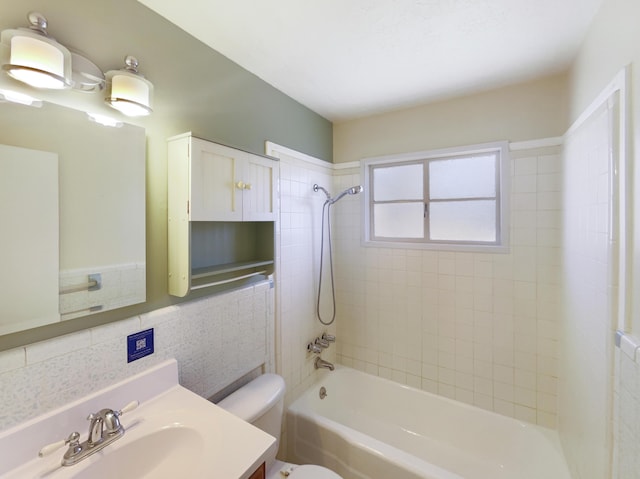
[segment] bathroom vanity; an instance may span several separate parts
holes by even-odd
[[[6,479],[32,478],[63,479],[75,478],[170,479],[185,477],[192,479],[218,477],[229,479],[264,479],[264,463],[268,453],[277,445],[274,438],[178,384],[178,369],[176,360],[168,360],[112,386],[80,399],[75,402],[0,433],[0,476]],[[139,401],[139,406],[129,412],[123,411],[120,420],[125,432],[121,437],[73,465],[61,466],[61,459],[69,447],[63,441],[74,431],[80,432],[80,441],[87,439],[89,424],[86,416],[108,408],[120,408],[134,400]],[[38,453],[51,444],[45,451],[45,457],[38,457]]]

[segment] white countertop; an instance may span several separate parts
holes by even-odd
[[[276,447],[275,438],[179,385],[176,360],[169,360],[144,372],[57,410],[0,433],[0,476],[7,479],[30,478],[64,479],[78,477],[95,477],[102,469],[105,474],[117,466],[119,479],[124,479],[135,470],[136,477],[174,479],[175,475],[171,468],[179,467],[182,477],[191,479],[217,477],[228,479],[247,479],[264,461],[270,448]],[[73,430],[81,433],[81,441],[86,439],[88,427],[87,415],[103,408],[119,409],[132,400],[138,400],[140,404],[138,408],[121,416],[121,422],[126,431],[124,436],[93,455],[72,466],[64,467],[59,464],[67,446],[44,458],[38,458],[38,451],[45,445],[66,438]],[[163,440],[176,432],[190,440],[179,439],[175,448]],[[136,454],[143,455],[154,448],[155,457],[152,464],[145,460],[138,461]]]

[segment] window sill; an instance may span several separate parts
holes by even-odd
[[[381,241],[363,240],[362,246],[367,247],[382,248],[405,249],[430,250],[433,251],[459,252],[482,253],[506,254],[510,252],[509,246],[501,245],[461,245],[463,244],[429,243],[399,242],[387,241]]]

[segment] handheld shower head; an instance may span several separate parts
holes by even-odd
[[[314,192],[321,191],[325,193],[327,200],[326,200],[330,205],[338,201],[346,195],[354,195],[362,192],[364,188],[360,185],[358,185],[348,188],[332,199],[330,193],[326,189],[322,187],[315,183],[313,187]]]
[[[363,191],[363,187],[361,185],[358,185],[348,188],[339,194],[335,197],[328,200],[331,204],[335,203],[341,199],[346,195],[348,194],[350,195],[354,195],[362,192]]]

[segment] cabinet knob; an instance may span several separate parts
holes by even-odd
[[[246,183],[245,185],[244,183],[244,189],[249,190],[253,187],[252,186],[250,183]]]
[[[236,184],[237,189],[239,189],[241,190],[246,188],[246,186],[244,182],[240,181],[239,180]]]

